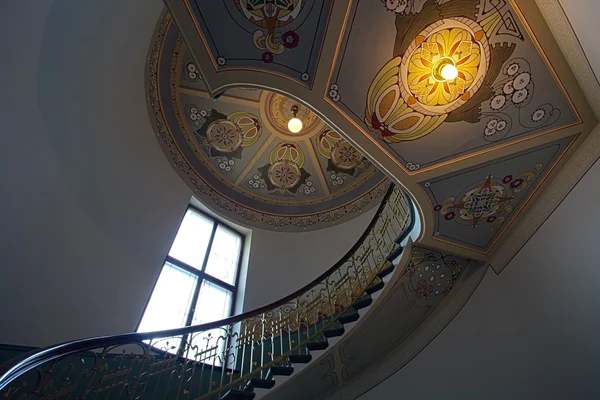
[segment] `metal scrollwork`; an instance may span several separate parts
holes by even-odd
[[[380,279],[377,274],[391,263],[386,258],[400,246],[396,240],[410,228],[412,215],[409,200],[399,188],[395,187],[390,190],[363,240],[322,279],[293,299],[268,310],[210,328],[192,327],[183,334],[165,337],[148,335],[149,339],[139,340],[135,334],[129,342],[124,335],[120,343],[59,356],[21,375],[0,392],[0,397],[7,400],[60,399],[142,399],[151,398],[208,399],[219,398],[231,389],[243,389],[250,378],[265,378],[270,366],[287,366],[290,354],[308,354],[307,343],[323,336],[323,331],[333,326],[338,320],[366,290]]]

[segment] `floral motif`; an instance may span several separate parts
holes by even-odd
[[[207,111],[203,109],[199,109],[197,106],[193,105],[188,105],[186,108],[188,120],[193,124],[196,126],[200,126],[201,122],[207,115]]]
[[[511,212],[514,208],[511,204],[516,194],[524,190],[535,178],[537,173],[543,169],[543,164],[536,164],[533,171],[526,171],[521,173],[516,177],[511,174],[506,175],[501,179],[488,175],[484,182],[466,190],[458,198],[448,197],[439,208],[433,208],[447,221],[453,220],[462,224],[468,224],[475,229],[482,220],[499,227],[505,220],[505,216]],[[497,229],[493,226],[492,230]]]
[[[299,190],[302,185],[305,185],[310,175],[303,167],[305,159],[302,151],[296,144],[283,142],[276,146],[270,153],[269,164],[257,169],[265,183],[267,190],[271,191],[276,190],[278,194],[283,194],[287,192],[294,194]]]
[[[426,26],[407,46],[405,53],[389,61],[378,73],[371,84],[368,94],[365,122],[371,131],[378,131],[380,139],[388,143],[398,143],[402,141],[416,140],[434,131],[447,119],[449,114],[469,101],[483,84],[490,62],[491,51],[485,30],[474,20],[463,18],[447,18]],[[456,69],[456,77],[444,77],[441,71],[450,65]]]
[[[334,84],[330,85],[328,96],[335,102],[337,102],[340,100],[340,96],[338,91],[339,89],[338,85],[336,84]]]
[[[388,10],[399,14],[405,12],[403,11],[407,10],[408,0],[381,0],[385,5]]]
[[[408,264],[401,279],[407,281],[409,288],[414,292],[415,300],[429,300],[436,296],[445,295],[449,292],[460,276],[468,260],[461,259],[435,252],[430,252],[424,248],[414,247]]]
[[[196,82],[199,78],[199,73],[198,69],[194,63],[189,61],[186,65],[184,74],[184,78],[189,81]]]
[[[348,142],[342,138],[340,134],[330,129],[326,129],[317,137],[317,147],[319,154],[328,160],[327,171],[331,171],[330,177],[332,181],[333,186],[341,187],[348,176],[356,176],[366,168],[367,163],[361,153]]]
[[[221,158],[217,158],[216,161],[220,169],[225,172],[231,172],[233,167],[235,164],[235,160],[233,159]]]
[[[223,152],[232,152],[241,146],[243,138],[243,134],[237,125],[231,121],[227,120],[217,120],[210,124],[207,129],[206,136],[210,145],[218,151]]]
[[[163,105],[172,103],[169,91],[158,92],[159,79],[167,78],[172,71],[168,68],[159,71],[159,63],[165,61],[173,62],[176,66],[182,59],[173,58],[173,53],[163,51],[167,29],[174,29],[169,12],[163,12],[151,48],[151,53],[148,58],[148,78],[145,87],[148,104],[152,116],[151,121],[157,138],[167,158],[178,174],[184,178],[195,195],[227,213],[233,218],[243,223],[260,226],[272,230],[277,229],[299,231],[320,228],[325,224],[329,225],[333,222],[355,214],[378,201],[382,198],[389,188],[390,182],[386,179],[363,195],[343,206],[309,215],[282,215],[253,210],[241,203],[233,202],[209,185],[189,162],[187,157],[183,155],[180,148],[175,144],[174,131],[170,121],[165,120]],[[196,106],[198,112],[193,114],[198,118],[213,121],[217,119],[227,119],[228,116],[210,109],[203,110]],[[202,148],[211,151],[211,147],[206,148],[201,144],[207,140],[202,134],[203,121],[199,121],[201,126],[187,138],[198,141]],[[266,186],[259,173],[249,176],[245,182],[253,189],[257,179],[257,190],[261,189],[261,184],[265,190]],[[226,158],[228,166],[234,154],[218,155],[213,151],[212,161],[216,162],[221,158],[220,165]],[[186,72],[187,62],[183,61],[179,78],[189,81]],[[183,118],[189,120],[189,115],[187,105],[182,112]],[[399,202],[410,201],[400,193]],[[178,37],[179,50],[182,46],[183,40]],[[184,51],[178,51],[175,55],[185,55]],[[177,84],[181,83],[175,80],[172,84]],[[208,124],[205,123],[203,134]],[[243,143],[236,152],[243,148]]]
[[[331,152],[331,159],[335,166],[341,169],[346,170],[353,169],[360,165],[363,159],[362,154],[348,142],[344,140],[339,140],[334,146]]]
[[[262,54],[262,61],[266,63],[270,63],[273,62],[273,53],[267,51]]]
[[[287,48],[293,48],[297,47],[299,40],[299,36],[296,32],[292,31],[286,31],[282,36],[283,45]]]
[[[337,175],[339,174],[333,173],[329,176],[332,181],[332,185],[335,186],[341,186],[344,184],[348,177],[347,175],[343,174]]]
[[[315,193],[316,192],[316,188],[314,186],[312,181],[307,179],[303,187],[300,188],[301,192],[306,195],[311,195]]]
[[[481,61],[481,44],[474,38],[472,33],[462,28],[449,28],[433,32],[410,56],[407,81],[409,90],[419,102],[431,106],[446,105],[456,100],[470,88],[479,76],[479,69],[486,66]],[[456,67],[458,75],[455,79],[445,80],[431,72],[444,62]]]
[[[420,164],[416,163],[415,163],[410,162],[406,163],[406,168],[410,171],[416,171],[420,169]]]
[[[300,168],[292,162],[284,160],[276,162],[270,166],[268,173],[268,177],[273,186],[284,189],[288,189],[294,187],[299,182],[301,175]]]
[[[507,126],[507,122],[504,120],[496,118],[491,118],[487,123],[485,128],[484,129],[484,136],[486,137],[490,137],[496,135],[496,134],[505,130]]]
[[[532,115],[531,119],[535,122],[538,122],[543,119],[546,114],[546,112],[544,108],[538,108]]]
[[[267,51],[263,54],[262,58],[265,63],[269,63],[273,61],[273,56],[281,54],[287,49],[291,49],[297,47],[300,39],[298,34],[294,31],[288,31],[280,35],[275,29],[287,25],[297,19],[305,4],[304,0],[234,0],[242,15],[255,25],[259,27],[253,34],[253,42],[256,48]]]

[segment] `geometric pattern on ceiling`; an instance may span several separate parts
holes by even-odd
[[[446,242],[482,253],[489,252],[544,180],[578,135],[576,135],[568,137],[463,170],[420,183],[421,188],[425,191],[431,203],[430,207],[435,216],[435,228],[434,239]]]
[[[148,102],[163,150],[184,180],[204,203],[219,213],[240,223],[256,227],[289,231],[318,229],[330,226],[334,222],[343,222],[378,204],[389,185],[387,178],[352,146],[307,108],[283,95],[257,89],[232,89],[215,101],[208,95],[197,66],[186,50],[184,43],[168,13],[164,13],[158,25],[150,52],[148,71]],[[303,120],[304,129],[295,135],[286,129],[293,105],[299,105],[298,117]]]
[[[580,123],[580,118],[565,91],[528,32],[517,6],[508,0],[451,0],[442,2],[410,0],[380,2],[357,0],[352,3],[327,88],[326,99],[391,156],[410,176],[511,143],[538,136]],[[449,62],[458,69],[458,77],[446,81],[432,72]]]
[[[290,78],[311,88],[333,0],[312,1],[300,0],[246,0],[212,1],[209,6],[197,0],[185,0],[185,4],[193,19],[196,28],[208,52],[215,70],[220,71],[230,69],[263,70]],[[230,17],[223,20],[222,15]]]

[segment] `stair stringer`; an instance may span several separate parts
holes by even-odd
[[[376,358],[372,364],[359,373],[348,377],[347,364],[353,362],[345,355],[344,348],[357,332],[367,330],[367,324],[375,322],[381,307],[389,307],[394,299],[398,299],[398,285],[406,286],[407,268],[414,267],[419,258],[415,258],[416,253],[427,249],[433,253],[442,254],[438,251],[424,248],[409,241],[400,258],[396,260],[394,273],[387,280],[384,289],[375,295],[373,304],[360,312],[361,316],[357,322],[346,326],[346,333],[319,355],[314,354],[313,361],[291,376],[284,382],[279,381],[274,388],[257,397],[266,400],[275,400],[285,398],[286,400],[331,399],[355,399],[403,367],[435,338],[458,313],[478,286],[487,269],[487,264],[477,261],[466,260],[462,273],[445,298],[434,307],[407,332],[396,332],[397,336],[394,346],[387,349],[385,356]],[[448,253],[444,257],[457,258]]]

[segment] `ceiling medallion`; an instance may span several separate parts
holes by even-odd
[[[446,114],[464,103],[478,90],[482,83],[489,64],[489,45],[482,27],[474,21],[468,20],[463,18],[459,19],[450,18],[435,23],[425,28],[413,41],[409,46],[400,66],[400,75],[402,83],[400,90],[405,101],[416,110],[426,115],[435,115]],[[448,78],[442,75],[443,70],[449,74]]]
[[[370,88],[365,120],[372,131],[379,131],[381,139],[389,143],[418,139],[432,132],[445,121],[449,113],[457,109],[470,100],[483,84],[489,69],[491,53],[488,37],[490,31],[475,21],[467,18],[447,18],[435,22],[425,27],[410,43],[403,54],[390,60],[380,71],[373,81]]]
[[[269,92],[265,91],[261,96],[261,115],[271,131],[288,140],[298,139],[313,135],[325,127],[324,122],[318,118],[316,114],[306,107],[298,103],[294,100],[278,93]],[[302,124],[302,128],[297,132],[291,132],[288,125],[292,118],[298,118]],[[297,111],[292,112],[293,107],[297,107]]]

